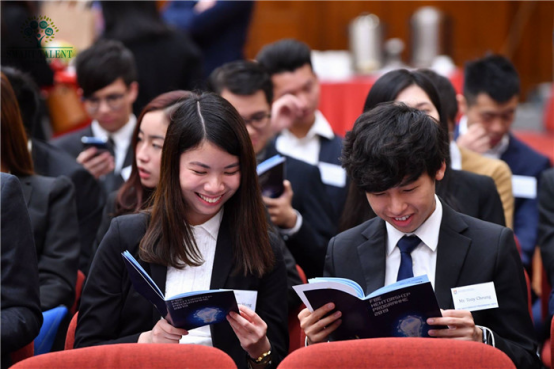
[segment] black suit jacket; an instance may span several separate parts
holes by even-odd
[[[522,266],[515,244],[513,233],[510,229],[476,219],[456,212],[443,203],[443,217],[441,222],[437,253],[435,284],[435,292],[439,305],[443,309],[454,309],[450,288],[494,281],[499,308],[472,312],[475,324],[490,328],[493,332],[497,348],[503,351],[511,358],[518,368],[540,368],[541,364],[536,354],[537,348],[531,319],[528,312],[527,289]],[[326,258],[325,275],[352,279],[365,288],[365,293],[368,294],[383,286],[385,281],[387,231],[383,219],[374,218],[333,238],[330,242]]]
[[[321,162],[333,164],[341,166],[340,158],[342,154],[342,143],[343,139],[340,137],[335,135],[333,139],[329,140],[320,136],[320,145],[319,161]],[[349,178],[347,175],[345,187],[339,187],[331,185],[326,185],[327,192],[335,212],[333,220],[335,225],[338,225],[339,219],[344,209],[344,206],[348,192],[349,184]]]
[[[302,215],[303,221],[299,230],[293,236],[284,236],[285,243],[297,262],[302,268],[308,278],[318,277],[322,275],[327,245],[331,237],[336,234],[336,226],[332,220],[333,210],[328,198],[325,187],[321,180],[320,170],[316,167],[278,152],[272,143],[266,149],[264,160],[278,154],[286,157],[285,172],[285,179],[290,181],[293,192],[292,207]]]
[[[103,191],[97,180],[72,157],[64,151],[48,143],[35,139],[31,139],[32,145],[32,156],[35,172],[40,175],[50,177],[66,176],[72,181],[75,188],[75,197],[81,249],[79,259],[79,269],[88,275],[88,268],[90,264],[92,256],[91,250],[95,235],[100,223],[104,200]]]
[[[548,276],[551,285],[554,285],[554,169],[549,169],[542,174],[538,196],[539,214],[539,245],[541,250],[542,260]],[[554,294],[550,295],[550,315],[554,314]]]
[[[90,125],[82,129],[74,132],[72,132],[64,135],[51,141],[53,145],[69,153],[75,160],[83,149],[83,145],[81,141],[81,137],[86,136],[94,136]],[[120,174],[117,175],[113,172],[108,174],[101,179],[101,182],[104,188],[105,196],[111,192],[118,189],[124,182],[124,180]],[[134,160],[134,155],[132,145],[129,145],[122,168],[132,165],[132,161]]]
[[[83,291],[75,339],[75,348],[114,343],[137,342],[141,333],[152,329],[161,316],[153,305],[135,291],[129,279],[121,254],[125,250],[129,250],[141,264],[161,290],[165,291],[167,267],[142,261],[138,258],[138,246],[147,228],[148,215],[142,213],[122,216],[114,219],[96,254]],[[268,324],[267,335],[271,343],[274,358],[272,367],[276,367],[288,351],[287,310],[287,288],[285,267],[280,253],[274,245],[278,240],[277,236],[271,239],[276,258],[275,268],[260,279],[252,275],[233,274],[233,242],[227,219],[224,215],[218,237],[210,289],[222,288],[254,290],[258,291],[256,312]],[[211,325],[213,346],[222,350],[231,356],[239,368],[246,368],[246,355],[228,322]]]
[[[16,177],[5,173],[0,173],[1,189],[1,284],[1,368],[8,368],[11,363],[10,354],[30,343],[38,335],[43,319],[40,306],[38,269],[31,224],[25,203],[20,183]]]
[[[52,178],[35,175],[19,177],[32,225],[38,264],[41,305],[43,312],[63,304],[70,309],[74,301],[78,259],[80,250],[75,202],[75,193],[72,183],[65,177]]]

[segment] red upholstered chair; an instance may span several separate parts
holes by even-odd
[[[305,304],[301,304],[298,308],[289,312],[288,320],[289,340],[289,353],[299,348],[304,346],[305,335],[303,331],[300,326],[298,318],[298,313],[305,308]],[[305,273],[299,265],[296,265],[297,270],[301,279],[303,283],[307,283],[307,279]]]
[[[504,369],[515,369],[516,367],[506,354],[495,348],[482,343],[445,339],[421,338],[376,338],[315,344],[295,351],[287,356],[279,365],[278,369],[303,369],[356,368],[382,369],[391,368],[438,368],[461,369],[473,368]]]
[[[114,368],[123,369],[152,368],[177,368],[200,369],[210,368],[233,369],[237,368],[234,362],[227,354],[220,350],[212,347],[188,344],[117,344],[96,346],[64,351],[53,352],[33,357],[22,361],[11,368],[16,369],[25,369],[46,368],[69,369],[80,368],[95,369]]]
[[[31,357],[34,355],[34,341],[20,349],[16,351],[11,353],[10,355],[12,363],[13,364]]]
[[[74,314],[77,312],[81,294],[85,279],[85,275],[82,271],[78,270],[76,282],[75,295],[75,299],[73,305],[70,310],[70,314]]]
[[[75,332],[77,324],[78,316],[78,312],[75,314],[70,322],[66,335],[65,345],[64,349],[67,350],[71,350],[74,348]]]

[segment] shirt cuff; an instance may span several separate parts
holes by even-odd
[[[298,232],[302,225],[303,219],[301,214],[295,209],[293,209],[297,215],[297,219],[295,224],[292,228],[288,229],[278,228],[280,233],[280,234],[285,235],[290,237],[291,236]]]

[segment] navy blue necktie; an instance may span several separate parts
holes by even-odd
[[[413,272],[411,252],[420,244],[421,240],[416,236],[403,236],[399,241],[397,245],[400,250],[401,254],[401,258],[400,265],[397,278],[397,281],[413,277]]]

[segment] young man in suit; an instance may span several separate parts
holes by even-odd
[[[325,187],[320,178],[320,173],[317,167],[291,157],[286,157],[284,186],[285,190],[279,198],[263,197],[272,221],[281,234],[289,250],[309,278],[322,275],[327,242],[336,233],[332,220],[333,210],[327,199]],[[258,63],[250,61],[236,61],[221,66],[212,73],[209,80],[210,87],[234,106],[245,122],[259,163],[279,153],[272,141],[272,120],[279,119],[279,111],[272,114],[273,86],[269,75]]]
[[[80,93],[83,97],[85,107],[93,120],[90,126],[75,132],[67,134],[52,141],[53,144],[69,153],[95,177],[101,181],[107,193],[117,190],[130,174],[130,168],[134,157],[131,147],[131,141],[137,118],[132,113],[132,106],[138,95],[138,88],[135,63],[132,53],[119,42],[111,40],[101,40],[79,54],[76,60],[77,81],[80,87]],[[91,136],[106,140],[108,149],[100,152],[96,147],[84,148],[81,140],[82,136]]]
[[[444,177],[448,152],[447,132],[425,113],[398,103],[387,103],[361,115],[346,137],[343,152],[343,165],[355,184],[366,193],[367,200],[378,217],[340,234],[331,240],[327,252],[324,276],[350,278],[365,288],[366,294],[411,275],[427,275],[433,285],[439,306],[443,309],[441,317],[430,318],[426,323],[431,326],[444,325],[449,329],[433,329],[428,332],[433,337],[469,340],[492,345],[506,353],[519,368],[540,368],[531,319],[528,312],[526,284],[522,267],[511,229],[455,212],[435,195],[435,184]],[[455,310],[450,288],[472,285],[494,281],[499,308],[479,311]],[[335,306],[330,303],[311,313],[306,308],[298,316],[310,344],[324,341],[341,323],[339,311],[329,314]],[[404,249],[408,236],[416,236],[412,249]]]
[[[537,185],[541,173],[551,165],[549,159],[519,140],[510,132],[519,100],[520,86],[518,73],[510,61],[503,56],[492,55],[466,64],[464,75],[464,94],[459,101],[460,110],[464,115],[459,123],[456,141],[459,146],[492,158],[504,160],[510,168],[513,175],[513,188],[515,200],[514,219],[514,231],[521,245],[523,262],[526,267],[530,266],[537,241],[538,210],[536,196]]]
[[[334,221],[336,225],[343,209],[348,187],[346,174],[340,165],[339,159],[342,146],[342,138],[335,135],[332,128],[323,115],[318,109],[320,92],[318,79],[313,70],[311,60],[311,50],[306,44],[292,39],[285,39],[265,46],[255,58],[267,71],[270,75],[273,83],[274,101],[278,100],[283,114],[289,116],[290,124],[282,130],[276,139],[276,147],[280,152],[313,165],[319,166],[322,180],[325,185],[335,213]]]
[[[10,67],[6,67],[1,69],[11,83],[20,107],[23,123],[29,139],[28,146],[31,154],[35,173],[42,176],[50,177],[67,176],[72,182],[75,188],[75,199],[77,210],[77,217],[79,225],[79,239],[81,247],[79,262],[79,269],[87,275],[92,253],[92,245],[101,219],[104,200],[103,191],[99,183],[88,171],[66,152],[44,141],[33,137],[32,133],[39,123],[37,118],[39,106],[39,90],[29,75]]]

